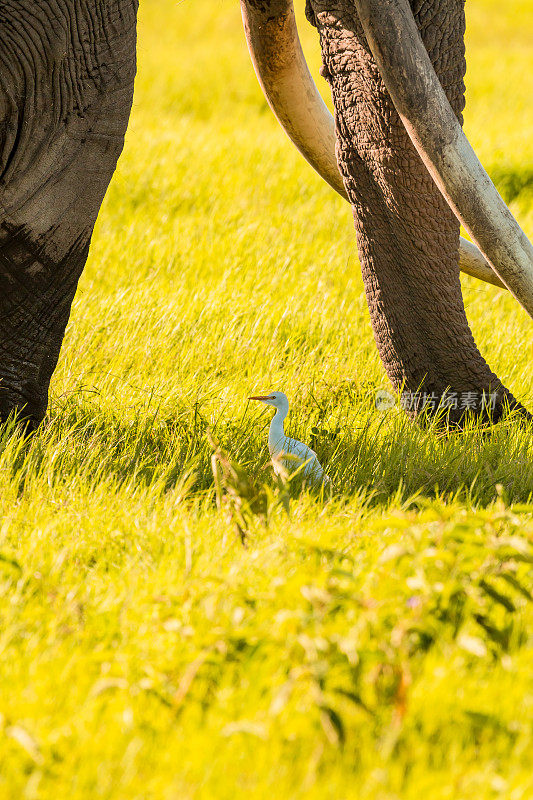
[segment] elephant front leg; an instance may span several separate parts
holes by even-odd
[[[91,236],[98,212],[121,151],[132,102],[135,61],[136,1],[102,0],[91,3],[68,2],[56,8],[44,3],[38,9],[31,0],[4,3],[0,28],[0,168],[0,421],[15,410],[35,427],[45,415],[50,380],[57,362],[76,287],[88,254]]]

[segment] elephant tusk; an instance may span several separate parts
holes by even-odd
[[[461,272],[503,289],[507,289],[507,287],[492,267],[483,254],[476,245],[464,238],[460,236],[459,253],[459,265]]]
[[[333,119],[322,98],[308,69],[299,39],[292,0],[263,0],[259,4],[252,0],[241,0],[241,9],[246,38],[251,58],[259,83],[272,110],[283,128],[302,155],[333,189],[347,199],[342,178],[339,171],[335,155],[335,133]]]
[[[533,317],[533,247],[495,188],[468,141],[439,81],[418,31],[408,0],[354,0],[369,44],[387,89],[413,143],[439,189],[458,218],[493,269],[528,313]]]
[[[289,137],[308,162],[318,173],[339,195],[348,200],[335,155],[335,123],[318,90],[308,69],[299,39],[292,0],[264,0],[260,3],[250,0],[241,0],[241,8],[246,38],[252,62],[262,90],[274,114]],[[502,288],[507,288],[478,249],[462,237],[460,241],[459,264],[461,271],[476,278]]]

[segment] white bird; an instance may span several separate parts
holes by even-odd
[[[315,452],[305,444],[295,439],[285,436],[284,429],[284,422],[289,410],[289,404],[287,396],[282,392],[273,392],[266,396],[253,396],[247,399],[252,400],[257,400],[274,407],[276,411],[269,428],[268,445],[275,473],[279,475],[284,469],[288,472],[296,472],[315,484],[322,483],[330,483],[330,479],[322,467]],[[287,454],[290,458],[284,458]]]

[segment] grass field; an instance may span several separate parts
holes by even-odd
[[[449,439],[415,426],[396,409],[381,414],[374,407],[375,390],[389,387],[374,345],[361,281],[350,211],[310,169],[287,141],[262,98],[245,49],[237,3],[226,0],[144,0],[140,9],[139,68],[134,109],[123,157],[103,207],[52,387],[48,424],[28,443],[8,428],[0,438],[1,539],[0,544],[0,798],[48,799],[320,798],[528,800],[533,796],[533,448],[530,434],[510,420],[487,434],[473,428]],[[533,234],[532,6],[529,0],[468,0],[467,133],[526,232]],[[468,316],[483,355],[517,397],[533,408],[531,321],[507,293],[465,277],[463,284]],[[266,446],[269,413],[246,401],[248,394],[283,389],[293,402],[289,432],[313,444],[336,484],[333,498],[301,494],[290,501],[272,479]],[[217,509],[207,429],[243,470],[223,480]],[[302,37],[316,76],[319,62],[315,32],[302,21]]]

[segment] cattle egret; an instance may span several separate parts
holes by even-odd
[[[330,483],[330,479],[323,469],[314,451],[302,442],[285,436],[284,429],[284,422],[289,410],[289,404],[287,396],[282,392],[273,392],[266,396],[254,396],[247,399],[252,400],[257,400],[274,407],[276,411],[269,428],[268,445],[275,473],[279,475],[284,469],[290,472],[296,472],[315,484],[324,483]],[[289,458],[283,458],[288,454]]]

